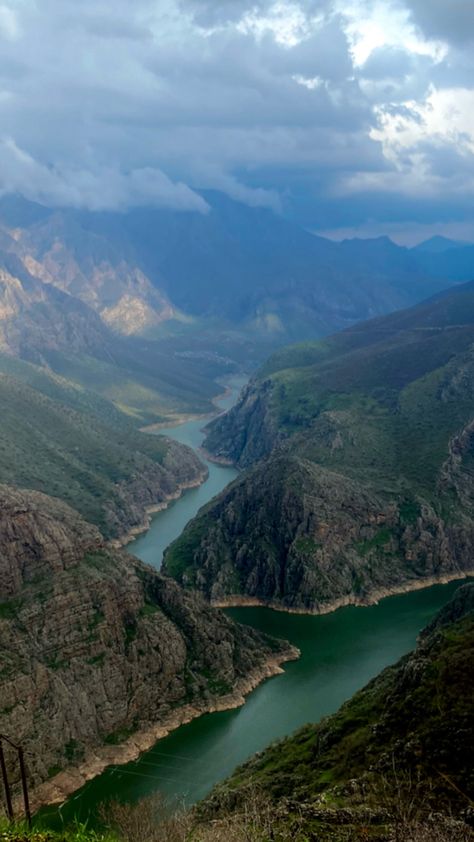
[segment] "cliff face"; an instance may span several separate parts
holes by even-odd
[[[128,537],[147,527],[149,519],[148,513],[166,507],[168,502],[180,496],[183,490],[200,485],[207,477],[207,469],[192,449],[182,445],[170,439],[165,439],[162,459],[155,461],[146,457],[142,460],[144,464],[115,486],[113,496],[104,503],[104,519],[107,535],[117,536],[120,541],[126,541]]]
[[[0,730],[25,746],[31,784],[37,785],[58,775],[63,767],[82,765],[84,775],[88,762],[101,768],[96,755],[104,743],[112,747],[133,734],[163,723],[188,705],[203,713],[249,680],[258,680],[268,674],[267,661],[284,660],[286,647],[232,621],[121,551],[107,549],[98,531],[84,521],[66,505],[38,493],[14,491],[2,485],[0,497]],[[70,788],[66,772],[45,789],[46,798]]]
[[[69,353],[103,353],[106,342],[104,330],[100,318],[79,301],[32,276],[15,255],[0,252],[0,350],[37,362],[42,362],[42,353],[67,348]]]
[[[474,734],[472,699],[474,692],[474,585],[459,588],[452,600],[422,634],[415,651],[384,671],[331,716],[316,724],[308,725],[290,737],[271,746],[238,769],[228,781],[218,786],[199,809],[202,817],[216,819],[243,812],[258,792],[264,806],[266,797],[270,800],[273,838],[287,838],[285,831],[295,839],[354,840],[358,839],[391,840],[472,840],[472,799],[474,784],[471,750]]]
[[[267,380],[257,384],[254,380],[243,390],[237,405],[233,409],[210,422],[206,428],[206,437],[203,446],[212,458],[237,465],[241,468],[245,468],[268,455],[284,435],[278,428],[277,420],[270,411],[272,385],[271,381]]]
[[[47,218],[39,221],[31,226],[15,230],[15,248],[29,272],[47,284],[51,284],[79,299],[97,312],[105,323],[115,331],[124,335],[139,334],[165,320],[172,318],[177,314],[162,291],[154,287],[150,280],[129,257],[129,249],[114,245],[99,234],[86,230],[74,216],[57,210]]]
[[[184,584],[199,588],[215,603],[238,603],[250,599],[297,610],[324,611],[339,604],[376,600],[381,594],[472,572],[474,553],[473,395],[474,391],[474,284],[468,284],[445,296],[408,311],[371,322],[323,341],[282,350],[271,359],[243,394],[236,407],[210,424],[205,445],[217,458],[230,460],[246,470],[229,488],[203,509],[166,553],[164,569]]]
[[[186,586],[200,589],[214,604],[238,603],[247,598],[287,609],[319,612],[344,604],[369,602],[386,593],[414,586],[418,582],[462,577],[465,572],[473,570],[474,542],[474,523],[469,520],[456,524],[446,523],[428,502],[411,498],[388,500],[369,487],[296,456],[280,454],[248,471],[198,515],[185,532],[165,553],[164,570]]]

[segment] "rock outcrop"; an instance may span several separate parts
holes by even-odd
[[[0,492],[0,729],[25,747],[31,786],[47,782],[39,796],[46,799],[79,785],[86,778],[111,761],[115,745],[133,738],[136,753],[141,733],[155,734],[160,725],[175,726],[183,719],[217,707],[241,703],[242,692],[276,670],[278,663],[298,654],[287,645],[238,625],[219,612],[209,608],[198,596],[183,592],[178,585],[118,550],[108,549],[97,529],[84,521],[66,505],[39,493],[18,491],[2,486]],[[82,778],[65,772],[61,781],[60,770],[80,765]],[[105,743],[110,751],[99,755]]]
[[[320,613],[348,604],[368,604],[383,596],[433,582],[461,578],[474,570],[474,523],[468,520],[457,524],[445,523],[430,503],[407,498],[388,500],[369,487],[296,456],[280,454],[246,472],[217,498],[201,511],[197,518],[165,553],[164,570],[185,586],[198,589],[215,605],[230,605],[251,602],[294,611]]]
[[[230,461],[245,469],[235,482],[202,510],[165,554],[164,569],[186,586],[197,588],[216,604],[262,603],[285,609],[314,612],[326,611],[343,604],[375,601],[382,595],[462,576],[474,572],[474,475],[472,469],[474,441],[474,286],[473,282],[415,308],[364,324],[320,342],[291,347],[275,354],[243,393],[236,407],[210,424],[205,446],[217,459]]]

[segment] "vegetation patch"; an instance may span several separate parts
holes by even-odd
[[[355,546],[358,554],[364,556],[373,550],[380,549],[384,550],[393,538],[393,533],[391,529],[384,527],[377,532],[372,538],[359,542]]]

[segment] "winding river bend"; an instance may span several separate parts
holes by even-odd
[[[167,509],[157,513],[152,519],[149,530],[143,534],[127,547],[128,551],[150,565],[157,567],[161,566],[164,551],[171,542],[180,535],[187,523],[205,503],[217,494],[237,476],[237,470],[233,467],[216,464],[203,459],[209,471],[209,476],[205,483],[199,487],[187,490],[178,500],[172,502]],[[178,426],[160,429],[159,432],[172,438],[197,450],[202,443],[204,436],[202,429],[206,422],[201,419],[187,422]],[[230,382],[226,394],[215,402],[221,411],[229,409],[236,401],[241,389],[248,380],[242,377],[235,377]]]
[[[458,583],[452,583],[385,599],[371,607],[349,607],[325,616],[302,616],[275,612],[262,608],[240,608],[227,610],[234,619],[289,640],[301,650],[301,660],[286,664],[284,673],[258,686],[241,709],[206,715],[176,730],[133,763],[108,769],[81,789],[61,807],[41,811],[49,826],[93,817],[100,802],[112,800],[135,801],[158,790],[170,797],[193,803],[206,795],[214,784],[229,775],[238,764],[276,739],[288,734],[309,721],[315,721],[330,713],[383,668],[413,648],[419,631],[456,590]],[[201,506],[236,476],[232,468],[209,464],[210,477],[201,488],[188,491],[169,508],[155,516],[148,532],[129,546],[129,550],[148,563],[160,566],[163,551]],[[163,432],[197,449],[202,441],[201,421],[193,421]],[[236,380],[225,400],[225,409],[233,402],[243,381]]]

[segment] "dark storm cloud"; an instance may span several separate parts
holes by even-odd
[[[388,42],[370,47],[365,61],[354,59],[357,39],[366,35],[366,21],[377,5],[374,0],[356,0],[343,4],[335,0],[158,0],[116,1],[113,5],[107,0],[43,0],[41,4],[0,1],[0,190],[16,190],[47,202],[97,208],[149,203],[206,212],[206,205],[196,190],[216,187],[242,201],[285,210],[309,225],[327,215],[343,226],[345,220],[365,217],[369,195],[376,206],[395,205],[410,219],[418,187],[416,171],[421,159],[439,217],[451,210],[451,196],[471,197],[468,123],[457,117],[444,135],[429,111],[444,105],[430,98],[433,90],[456,89],[450,97],[455,108],[458,90],[471,88],[472,56],[449,26],[450,45],[436,54],[429,47],[413,47],[404,31],[394,42],[391,20],[387,20]],[[436,38],[445,24],[436,3],[410,0],[410,12],[420,32]],[[385,8],[409,9],[401,0],[392,0]]]

